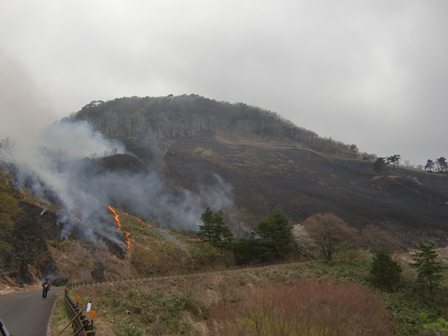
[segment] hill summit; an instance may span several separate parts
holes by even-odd
[[[241,103],[234,104],[212,100],[196,95],[171,96],[171,95],[166,97],[120,98],[108,102],[98,101],[93,101],[72,117],[76,120],[86,120],[94,124],[101,132],[109,137],[127,141],[137,138],[141,133],[150,130],[153,135],[162,140],[171,140],[186,137],[205,137],[216,136],[261,139],[299,145],[321,152],[341,156],[352,157],[357,154],[355,145],[347,145],[329,138],[323,138],[313,132],[297,126],[275,113]]]

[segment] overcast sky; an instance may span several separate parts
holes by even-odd
[[[11,133],[24,123],[33,128],[76,111],[89,102],[98,99],[106,100],[126,96],[157,96],[171,94],[194,93],[219,100],[242,102],[275,111],[298,125],[344,142],[357,144],[360,150],[384,156],[397,153],[417,164],[448,154],[447,138],[448,134],[448,1],[442,0],[326,0],[238,0],[162,0],[158,1],[146,0],[0,0],[0,130],[3,135]]]

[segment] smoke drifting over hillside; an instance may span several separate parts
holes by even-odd
[[[39,130],[52,122],[56,118],[51,112],[51,103],[46,92],[36,85],[27,71],[19,62],[12,58],[0,48],[0,134],[1,138],[8,136],[11,137],[16,137],[33,134],[37,134]]]
[[[73,122],[66,120],[49,126],[37,136],[25,140],[16,138],[10,151],[3,147],[3,156],[18,167],[18,182],[20,186],[26,186],[36,195],[51,202],[57,201],[62,207],[59,214],[63,238],[74,232],[94,242],[100,235],[118,243],[115,227],[107,210],[108,203],[123,208],[135,214],[155,222],[160,226],[171,227],[189,231],[197,230],[200,217],[206,206],[214,208],[226,208],[232,206],[231,187],[218,176],[214,176],[215,181],[212,185],[198,186],[198,193],[173,186],[162,178],[163,160],[160,149],[156,146],[147,147],[153,152],[156,161],[152,168],[146,166],[146,171],[138,172],[124,169],[118,170],[103,168],[103,160],[109,156],[121,154],[122,158],[130,160],[134,157],[130,154],[125,156],[126,150],[123,145],[118,142],[107,139],[85,122]]]

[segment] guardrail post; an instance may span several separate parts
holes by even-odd
[[[65,288],[64,299],[67,313],[69,317],[70,322],[62,331],[59,335],[60,335],[65,331],[67,327],[71,324],[75,333],[74,335],[83,336],[95,336],[95,332],[93,326],[93,321],[86,318],[87,317],[81,313],[87,308],[80,308],[78,303],[74,303],[68,294],[68,288]]]

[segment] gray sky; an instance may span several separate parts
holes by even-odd
[[[0,6],[0,131],[2,135],[23,130],[24,119],[29,129],[74,112],[92,100],[99,99],[106,100],[124,96],[154,96],[172,94],[195,93],[219,100],[247,103],[275,111],[298,125],[345,142],[357,144],[361,150],[382,155],[399,154],[417,164],[448,154],[447,142],[448,64],[448,1],[442,0],[307,0],[243,0],[191,0],[140,0],[1,0]]]

